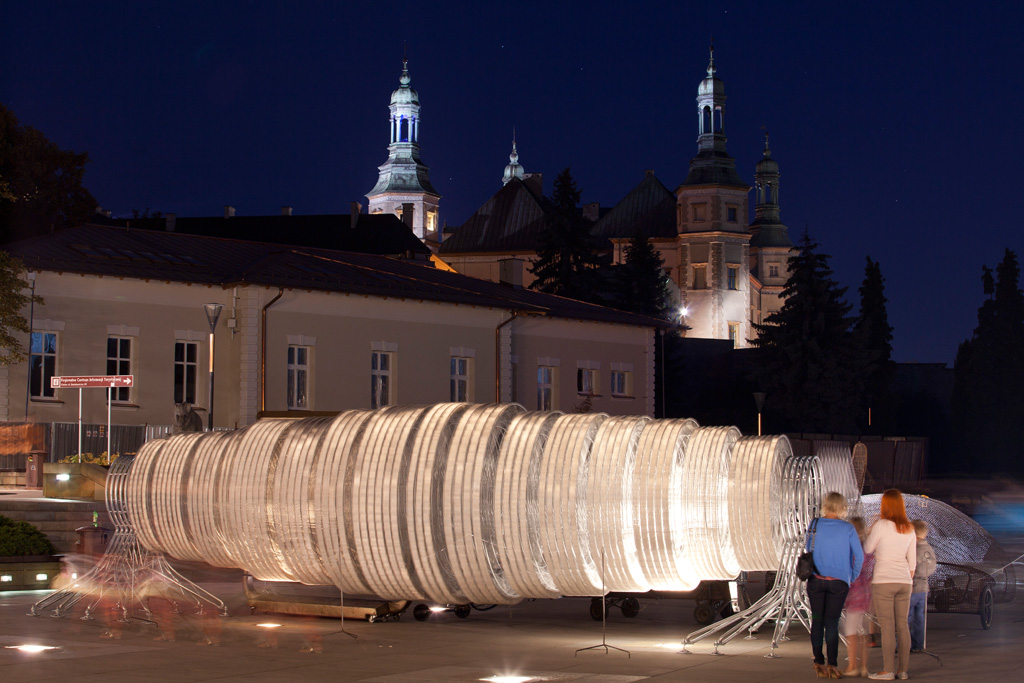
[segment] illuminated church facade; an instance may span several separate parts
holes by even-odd
[[[583,216],[592,220],[591,235],[607,241],[613,264],[622,264],[631,238],[639,232],[655,246],[664,262],[688,337],[729,340],[737,347],[746,347],[756,334],[754,326],[782,307],[782,292],[788,277],[788,258],[794,249],[786,227],[780,220],[778,163],[773,159],[766,135],[763,157],[755,167],[753,188],[742,179],[726,149],[724,84],[717,76],[712,47],[706,77],[699,83],[697,98],[697,153],[690,161],[687,176],[673,192],[650,172],[615,206],[605,211],[591,204],[583,207]],[[515,146],[503,179],[503,187],[461,226],[445,232],[438,254],[459,272],[496,281],[509,279],[526,287],[533,281],[527,266],[536,258],[536,248],[544,220],[545,208],[539,174],[524,173]],[[753,220],[749,215],[749,190],[755,189]]]

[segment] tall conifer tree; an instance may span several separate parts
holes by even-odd
[[[818,253],[819,245],[805,233],[796,253],[789,260],[790,277],[783,291],[784,302],[782,308],[768,317],[764,323],[754,325],[758,335],[752,344],[761,350],[761,361],[754,372],[757,389],[767,394],[765,408],[778,430],[847,433],[855,432],[860,417],[864,385],[864,354],[857,346],[853,333],[854,318],[849,315],[851,308],[843,299],[846,289],[833,281],[828,255]]]
[[[1024,295],[1020,287],[1020,269],[1016,253],[1007,248],[993,280],[992,271],[983,266],[983,291],[988,297],[978,309],[978,324],[971,337],[960,345],[955,362],[954,419],[963,460],[954,464],[955,469],[986,473],[1024,471],[1024,450],[1021,446],[1018,423],[1024,412]]]
[[[539,237],[538,259],[529,269],[536,279],[530,287],[538,291],[601,304],[596,270],[598,263],[588,221],[580,213],[578,206],[581,193],[571,175],[570,168],[566,168],[556,177],[551,199],[552,207],[545,227]]]
[[[669,288],[669,279],[664,269],[664,261],[649,239],[638,233],[632,237],[625,250],[625,261],[616,271],[616,307],[636,313],[668,320],[672,313],[672,298]]]
[[[893,414],[889,393],[890,385],[894,372],[894,366],[891,359],[893,331],[888,319],[884,283],[880,265],[869,256],[866,260],[864,281],[859,289],[860,299],[860,313],[854,329],[856,340],[866,354],[866,394],[867,406],[873,413],[872,426],[877,428],[881,424],[891,428]]]

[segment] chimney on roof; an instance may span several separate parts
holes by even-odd
[[[230,218],[235,216],[235,207],[228,205],[224,205],[224,219]]]
[[[411,229],[413,229],[414,209],[414,204],[410,202],[402,203],[402,221]]]
[[[170,232],[174,232],[176,227],[176,213],[166,213],[165,216],[165,227],[166,231]]]
[[[354,201],[350,203],[350,227],[353,231],[356,229],[360,214],[363,206],[358,202]]]
[[[293,210],[291,206],[282,206],[281,209],[281,216],[292,216],[292,212]]]
[[[519,258],[513,257],[499,260],[499,279],[500,283],[511,287],[514,289],[522,289],[524,278],[525,260]]]
[[[583,218],[594,223],[598,220],[600,213],[600,205],[596,202],[585,204],[582,208],[582,214]]]

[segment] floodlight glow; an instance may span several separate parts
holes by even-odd
[[[32,653],[37,653],[55,649],[59,649],[55,646],[49,646],[29,644],[24,644],[26,645],[5,646],[5,649],[15,649],[23,652]]]
[[[56,480],[61,482],[65,482],[70,480],[70,474],[66,473],[58,473],[56,476]]]
[[[479,679],[481,681],[486,681],[492,683],[527,683],[534,681],[543,680],[534,677],[528,676],[504,675],[495,675],[490,677]]]
[[[37,573],[35,577],[36,582],[37,581],[43,581],[47,580],[48,576],[44,573]]]
[[[430,606],[430,611],[435,613],[439,613],[447,611],[447,607],[435,606]]]
[[[263,628],[277,628],[281,626],[281,624],[277,623],[271,623],[267,622],[269,623],[260,623],[256,625]]]
[[[12,582],[13,580],[13,576],[11,575],[0,575],[0,582]]]

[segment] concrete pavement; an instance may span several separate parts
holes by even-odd
[[[486,680],[495,675],[520,676],[522,681],[585,681],[589,683],[625,683],[631,681],[785,681],[814,679],[806,630],[797,625],[771,659],[767,628],[754,640],[735,639],[713,656],[711,640],[688,646],[692,654],[679,654],[681,639],[699,627],[693,620],[691,600],[643,600],[640,615],[628,620],[616,609],[609,610],[605,643],[628,651],[596,649],[576,652],[602,643],[602,625],[589,617],[589,599],[541,600],[477,612],[462,620],[450,612],[432,616],[426,623],[414,621],[410,608],[399,622],[368,622],[279,615],[249,614],[238,573],[190,566],[185,571],[229,604],[231,616],[202,619],[193,615],[156,614],[157,624],[135,621],[125,626],[120,640],[100,638],[107,628],[101,620],[82,621],[81,610],[62,618],[28,616],[29,607],[46,593],[0,593],[0,680],[9,683],[65,679],[82,683],[136,680],[163,681],[318,681],[437,682]],[[928,649],[933,654],[912,655],[910,678],[941,681],[1020,680],[1024,675],[1024,600],[996,606],[992,630],[983,631],[977,615],[929,614]],[[32,654],[9,648],[26,643],[53,646],[57,649]],[[880,669],[880,650],[871,650],[871,670]],[[211,635],[220,646],[198,645]],[[322,654],[302,652],[322,645]],[[267,622],[281,624],[275,629],[259,626]]]

